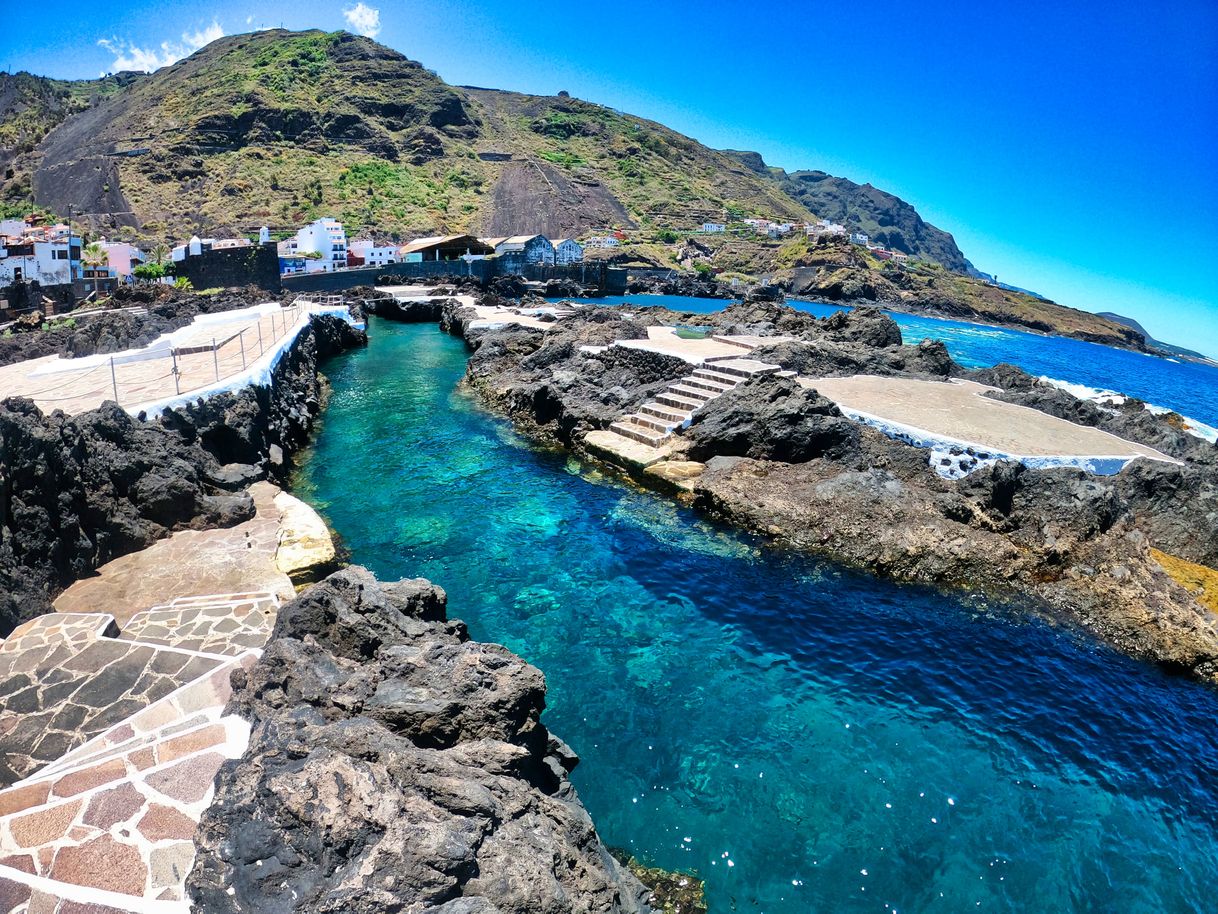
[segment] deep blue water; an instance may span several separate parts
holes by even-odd
[[[915,343],[924,338],[942,338],[954,358],[965,367],[988,367],[1003,361],[1018,365],[1031,373],[1103,390],[1112,390],[1170,408],[1210,426],[1218,426],[1218,367],[1175,361],[1067,338],[1046,336],[1016,330],[889,312],[901,327],[905,343]],[[703,313],[719,310],[727,304],[724,300],[653,295],[576,299],[590,303],[650,305]],[[822,317],[842,309],[822,303],[792,300],[791,305]]]
[[[502,642],[544,670],[550,687],[545,722],[583,756],[573,778],[604,839],[663,867],[694,869],[707,880],[712,910],[801,914],[812,911],[1190,912],[1213,909],[1218,871],[1218,695],[1006,608],[878,581],[812,559],[769,550],[754,539],[713,526],[660,497],[628,488],[565,456],[531,449],[455,390],[467,360],[463,344],[431,327],[372,321],[370,346],[327,363],[334,394],[295,488],[326,516],[359,561],[384,578],[426,576],[449,591],[451,614],[467,621],[475,638]]]

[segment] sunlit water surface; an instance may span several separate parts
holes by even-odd
[[[752,539],[711,525],[658,496],[631,490],[564,456],[533,450],[456,391],[468,355],[462,343],[430,327],[372,321],[370,346],[326,363],[334,394],[296,489],[324,513],[358,561],[383,578],[426,576],[448,590],[451,614],[467,621],[475,638],[501,642],[544,670],[550,687],[545,722],[583,756],[573,778],[604,839],[660,866],[695,870],[706,879],[713,912],[907,911],[1212,911],[1218,882],[1218,695],[1009,610],[870,579],[810,559],[773,552]]]

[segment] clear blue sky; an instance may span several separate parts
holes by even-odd
[[[46,4],[12,4],[0,37],[0,67],[62,77],[96,76],[124,56],[128,62],[168,59],[209,35],[269,26],[365,29],[453,82],[552,94],[560,90],[663,122],[712,146],[754,149],[787,169],[818,168],[881,187],[911,201],[929,221],[951,232],[977,267],[1078,308],[1124,312],[1141,320],[1154,336],[1218,356],[1218,5],[1210,0],[1025,3],[718,3],[556,3],[436,0],[406,3],[370,0],[342,2],[221,0],[191,4],[133,0],[119,4],[77,4],[54,16]]]

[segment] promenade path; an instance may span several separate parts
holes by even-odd
[[[199,317],[188,326],[163,336],[142,349],[71,359],[53,355],[0,367],[0,397],[29,396],[44,413],[58,409],[72,416],[99,407],[105,400],[114,400],[129,411],[136,406],[208,388],[243,373],[309,319],[309,308],[299,304],[285,309],[275,303]]]

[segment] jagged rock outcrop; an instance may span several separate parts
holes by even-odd
[[[162,429],[139,422],[111,402],[82,416],[43,415],[29,399],[15,398],[0,402],[0,473],[0,633],[7,634],[16,624],[51,610],[50,600],[59,589],[112,558],[143,547],[176,529],[231,525],[253,516],[253,502],[225,477],[219,462],[202,448]]]
[[[1099,477],[1077,469],[1034,470],[1013,462],[987,466],[958,481],[941,478],[928,463],[928,452],[844,419],[830,402],[780,375],[753,377],[696,409],[689,426],[665,444],[665,452],[638,477],[668,487],[712,515],[886,577],[1024,598],[1040,610],[1081,623],[1112,645],[1204,679],[1218,679],[1218,622],[1152,558],[1150,546],[1210,567],[1218,561],[1218,482],[1205,442],[1178,440],[1183,466],[1136,460],[1115,476]],[[473,349],[465,383],[529,434],[601,456],[600,444],[581,435],[643,403],[669,368],[636,377],[607,371],[607,365],[623,347],[585,353],[580,345],[643,337],[651,325],[698,324],[713,331],[790,337],[752,349],[749,356],[811,377],[861,373],[938,379],[967,375],[938,340],[903,346],[895,322],[875,309],[859,309],[821,320],[777,302],[736,303],[716,314],[691,315],[651,307],[627,320],[616,307],[592,309],[565,317],[547,331],[503,328],[466,334]],[[1077,413],[1118,434],[1144,421],[1163,427],[1153,435],[1177,434],[1171,418],[1156,418],[1140,407],[1121,407],[1120,418],[1061,399],[1060,392],[1033,390],[1033,380],[1011,376],[1013,395],[1029,397],[1077,421]],[[672,373],[687,373],[691,366],[674,359]]]
[[[843,416],[834,403],[788,378],[774,378],[762,375],[746,380],[736,388],[714,399],[696,413],[686,435],[691,441],[687,452],[690,459],[703,462],[715,456],[746,457],[787,462],[802,462],[819,457],[840,459],[858,450],[859,426]]]
[[[254,724],[247,754],[221,768],[214,803],[204,815],[197,838],[200,852],[187,886],[197,907],[212,914],[228,912],[447,912],[451,914],[644,914],[648,891],[607,852],[566,776],[578,760],[540,721],[546,687],[541,673],[502,647],[471,641],[462,623],[447,620],[444,591],[422,580],[380,584],[363,568],[348,568],[331,576],[282,609],[266,653],[247,675],[236,674],[230,709]]]

